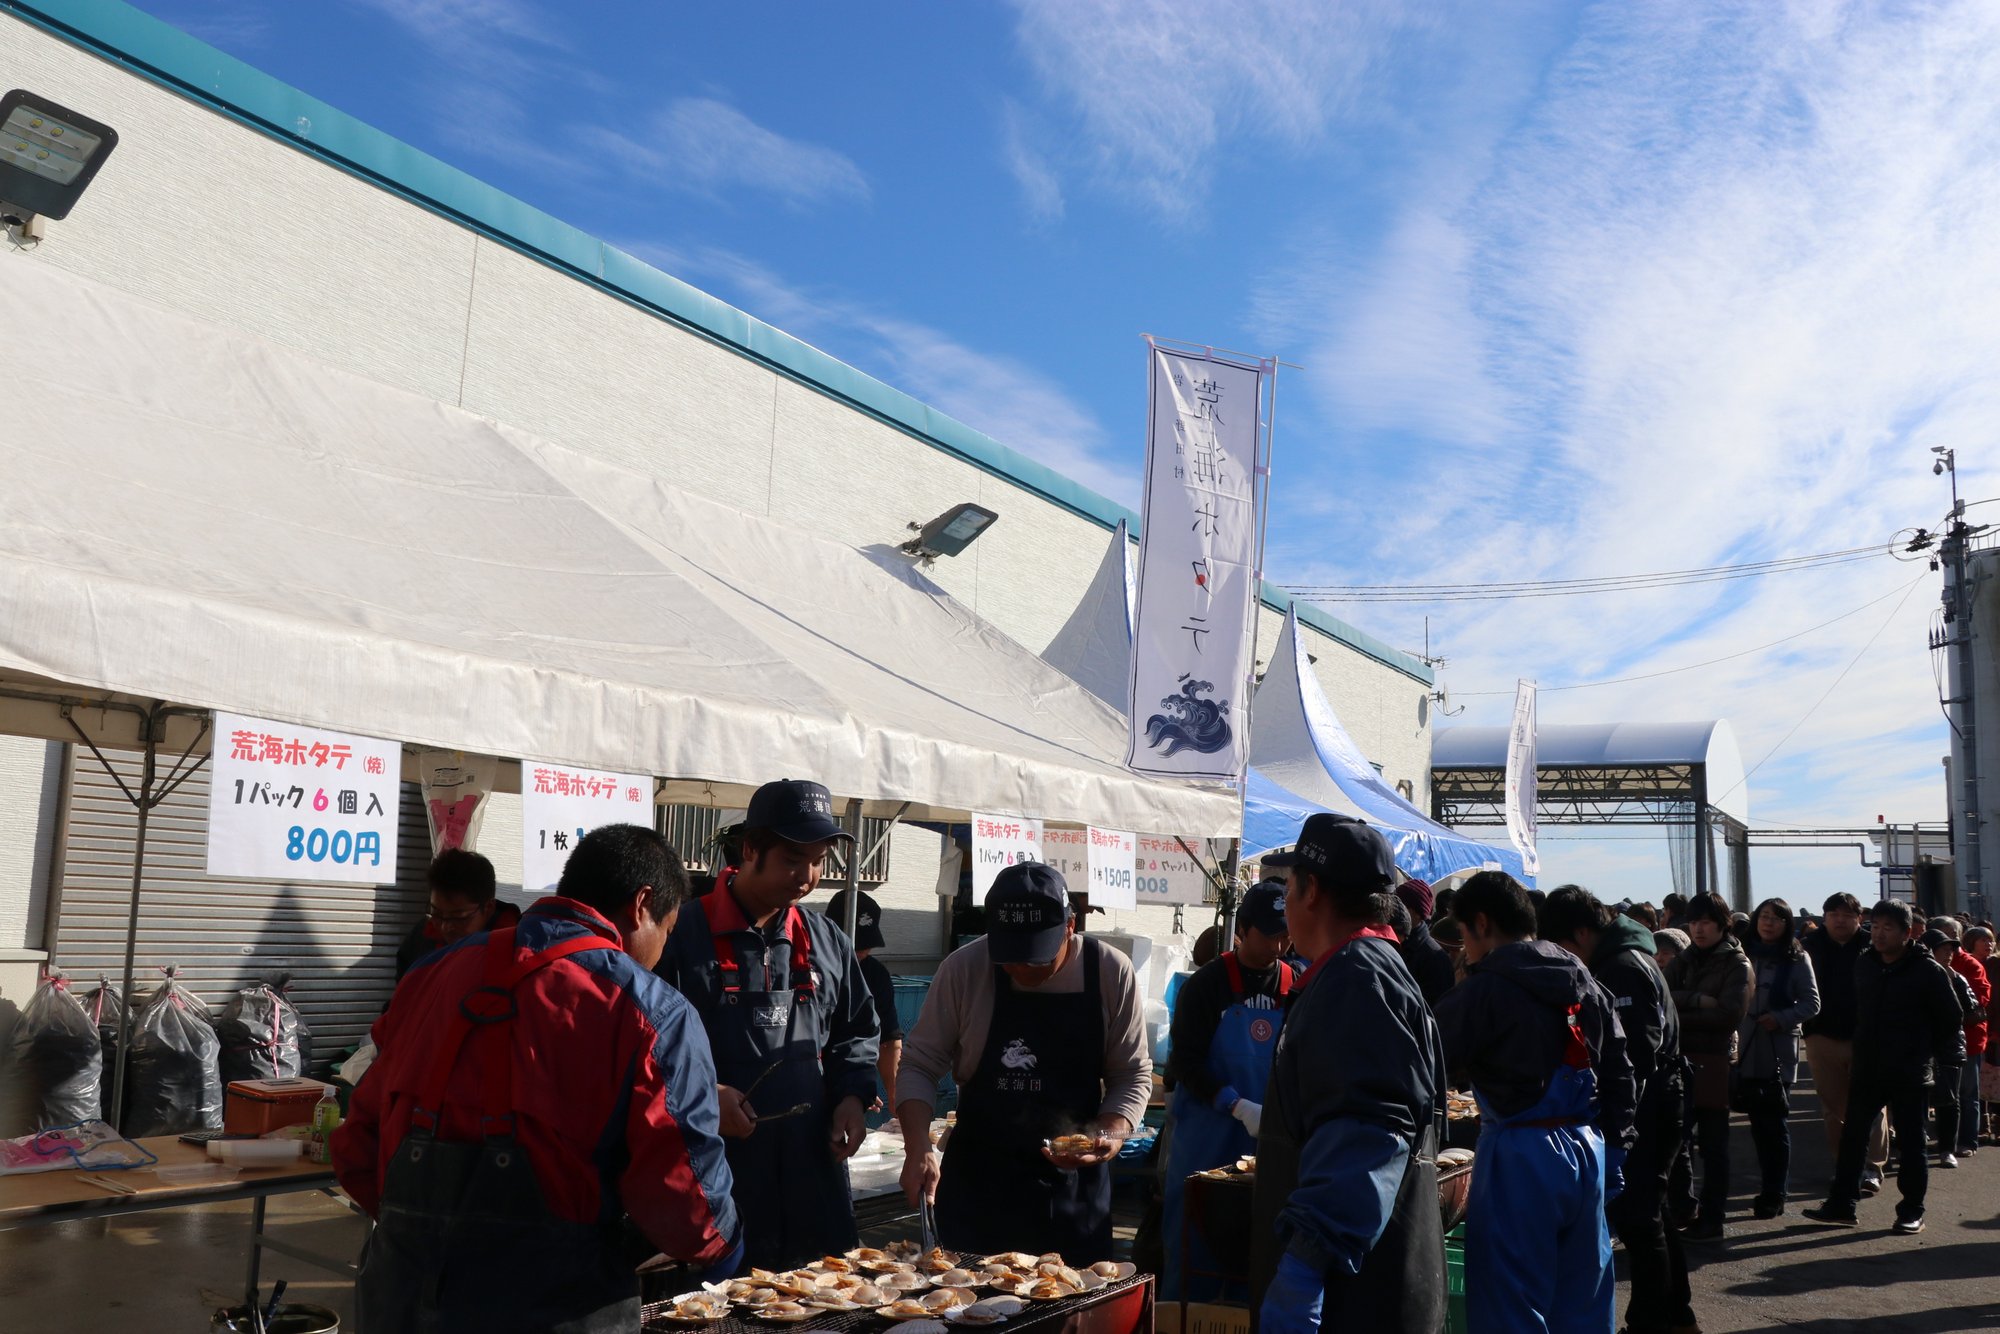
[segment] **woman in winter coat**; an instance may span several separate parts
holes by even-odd
[[[1694,1068],[1694,1125],[1703,1169],[1698,1212],[1682,1234],[1691,1240],[1721,1239],[1729,1186],[1729,1118],[1730,1072],[1737,1056],[1739,1027],[1747,1011],[1753,972],[1743,949],[1730,933],[1730,911],[1724,900],[1712,894],[1691,899],[1685,921],[1692,946],[1675,958],[1665,973],[1680,1017],[1682,1051]],[[1685,1198],[1683,1183],[1692,1170],[1676,1167],[1674,1196]]]
[[[1754,980],[1748,1011],[1739,1028],[1739,1058],[1737,1068],[1737,1102],[1748,1117],[1759,1164],[1761,1187],[1752,1207],[1756,1218],[1769,1219],[1782,1215],[1787,1190],[1791,1148],[1788,1125],[1790,1090],[1798,1071],[1801,1025],[1819,1012],[1820,1000],[1812,963],[1794,936],[1794,915],[1786,900],[1774,898],[1764,901],[1753,915],[1754,935],[1748,949]]]

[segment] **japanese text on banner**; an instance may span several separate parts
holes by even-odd
[[[522,761],[523,888],[536,894],[553,890],[577,841],[590,831],[610,824],[628,823],[653,826],[653,781],[647,777]]]
[[[1137,907],[1136,885],[1137,841],[1131,833],[1093,828],[1087,829],[1089,874],[1088,887],[1092,906],[1113,909],[1129,909]]]
[[[1522,856],[1524,873],[1531,878],[1538,874],[1536,807],[1538,797],[1536,777],[1537,757],[1536,684],[1525,679],[1517,683],[1517,696],[1510,732],[1505,775],[1505,818],[1511,841]]]
[[[1023,862],[1044,862],[1042,821],[1016,816],[975,814],[972,821],[971,855],[972,859],[972,891],[975,901],[982,901],[998,873],[1007,866]]]
[[[1235,780],[1241,773],[1248,741],[1244,723],[1256,589],[1256,496],[1263,388],[1263,368],[1156,347],[1151,348],[1149,418],[1142,536],[1128,709],[1132,731],[1127,763],[1140,773]]]
[[[402,750],[398,743],[216,712],[205,868],[213,876],[376,885],[395,882]]]

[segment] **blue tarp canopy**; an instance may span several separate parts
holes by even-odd
[[[1519,852],[1511,846],[1481,843],[1434,821],[1397,792],[1364,757],[1339,720],[1306,659],[1294,612],[1289,616],[1255,699],[1252,730],[1252,766],[1247,787],[1243,850],[1246,858],[1291,845],[1305,817],[1318,810],[1346,814],[1374,823],[1390,838],[1398,866],[1408,875],[1433,882],[1458,872],[1498,867],[1530,886]]]

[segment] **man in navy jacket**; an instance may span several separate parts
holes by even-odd
[[[1443,1053],[1435,1020],[1385,924],[1394,865],[1386,839],[1367,824],[1330,813],[1309,817],[1292,852],[1263,858],[1263,865],[1289,868],[1285,914],[1295,947],[1313,964],[1295,993],[1277,1048],[1260,1124],[1253,1215],[1253,1302],[1261,1334],[1312,1334],[1321,1326],[1383,1334],[1435,1334],[1444,1320],[1444,1271],[1434,1156],[1444,1084]]]

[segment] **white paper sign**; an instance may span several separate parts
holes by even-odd
[[[1256,602],[1256,502],[1263,394],[1262,368],[1154,346],[1151,351],[1149,421],[1141,546],[1128,707],[1132,728],[1127,763],[1137,772],[1165,776],[1238,780],[1247,755],[1247,711],[1252,663],[1251,633]]]
[[[1136,839],[1137,864],[1136,899],[1139,904],[1198,906],[1208,901],[1212,884],[1199,863],[1174,839],[1139,835]],[[1189,839],[1187,845],[1205,854],[1211,851],[1202,840]]]
[[[1087,831],[1083,829],[1064,829],[1044,828],[1042,833],[1043,861],[1061,873],[1069,885],[1080,892],[1087,884],[1090,872]]]
[[[998,873],[1007,866],[1023,862],[1044,862],[1042,821],[1025,817],[975,814],[972,823],[972,892],[976,902],[982,902]]]
[[[1090,901],[1093,907],[1128,909],[1136,907],[1136,871],[1137,849],[1135,837],[1130,833],[1093,828],[1087,829]]]
[[[630,823],[653,827],[653,781],[646,777],[523,761],[522,766],[523,888],[533,894],[553,891],[573,846],[590,830],[613,824]]]
[[[210,876],[281,881],[317,881],[377,885],[395,882],[401,772],[400,743],[216,712],[205,868]]]

